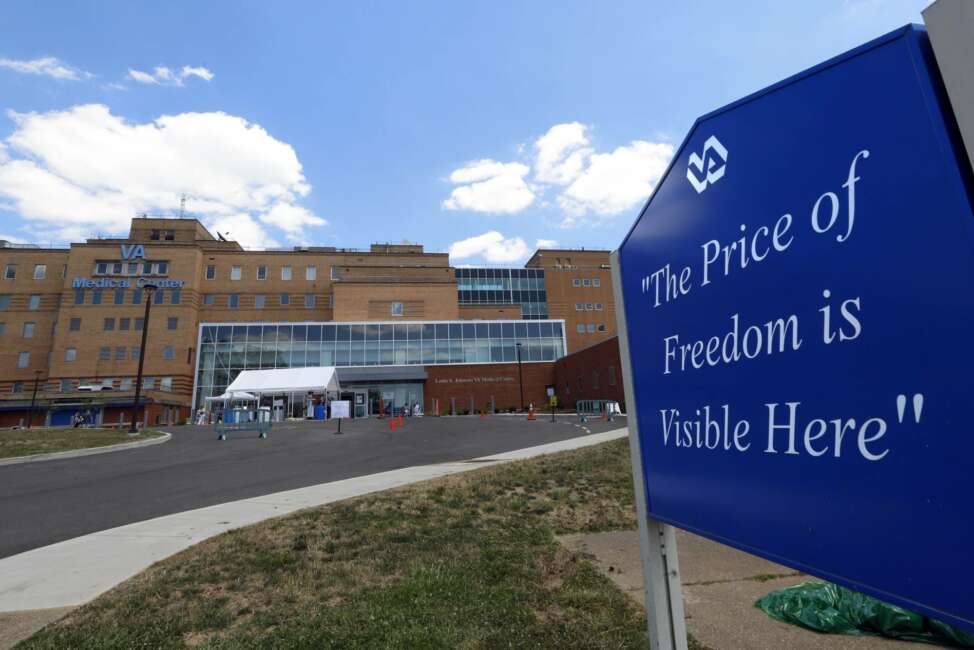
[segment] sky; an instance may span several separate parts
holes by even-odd
[[[449,252],[454,265],[521,265],[537,247],[614,249],[621,242],[695,118],[910,22],[921,23],[926,0],[673,1],[669,0],[394,2],[60,2],[6,1],[1,12],[4,26],[0,49],[0,239],[57,246],[91,237],[125,235],[132,216],[176,214],[185,195],[185,213],[251,249],[315,245],[364,248],[375,242],[419,242],[431,251]]]

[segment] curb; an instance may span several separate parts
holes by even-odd
[[[68,451],[37,454],[4,459],[0,459],[0,467],[9,465],[65,459],[88,456],[126,450],[168,442],[172,438],[172,433],[164,432],[164,435],[150,439],[119,444]]]

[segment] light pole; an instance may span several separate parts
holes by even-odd
[[[142,287],[146,295],[139,359],[135,389],[134,402],[132,410],[132,422],[129,431],[129,435],[137,435],[138,431],[137,427],[139,406],[139,402],[141,395],[142,380],[146,345],[151,306],[154,292],[157,288],[155,284],[146,283]]]
[[[40,375],[42,374],[42,370],[34,370],[34,382],[32,396],[28,416],[27,428],[30,429],[32,425],[32,417],[35,406],[39,380]]]
[[[518,368],[520,400],[520,407],[522,412],[524,409],[523,380],[522,362],[521,351],[522,343],[517,341],[516,346]]]

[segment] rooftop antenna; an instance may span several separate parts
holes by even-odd
[[[179,213],[179,218],[182,219],[184,218],[185,211],[186,193],[181,194]]]

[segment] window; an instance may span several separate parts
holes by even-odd
[[[575,310],[578,311],[584,310],[583,309],[584,306],[583,303],[575,303]]]
[[[176,330],[178,327],[178,317],[167,317],[167,330]]]
[[[595,304],[595,310],[600,311],[604,310],[603,309],[603,303],[598,302],[596,303]]]
[[[144,323],[144,318],[140,317],[136,317],[134,321],[134,330],[136,331],[140,331],[143,329]]]
[[[5,309],[9,308],[10,304],[10,294],[0,294],[0,309]]]
[[[119,324],[118,329],[121,331],[126,331],[130,329],[130,317],[123,317],[119,319]]]
[[[116,289],[114,295],[114,305],[123,305],[125,296],[125,289]]]
[[[166,275],[168,272],[168,262],[159,262],[154,265],[156,275],[157,274],[162,275]]]
[[[154,389],[155,381],[154,377],[143,377],[143,381],[142,388],[144,390]]]
[[[61,379],[59,388],[61,392],[70,392],[72,387],[70,379]]]
[[[240,281],[242,274],[240,266],[232,266],[231,269],[230,279],[234,281]]]
[[[117,346],[115,350],[115,361],[124,361],[126,357],[126,352],[127,348],[124,346]]]
[[[231,309],[237,309],[239,306],[239,294],[230,294],[228,297],[228,307]]]
[[[102,289],[94,289],[92,293],[92,305],[100,305],[102,300]]]
[[[132,295],[132,305],[141,305],[142,301],[142,289],[134,289]]]
[[[31,353],[24,351],[18,353],[18,357],[17,368],[27,368],[29,364],[30,354]]]
[[[280,304],[281,306],[285,306],[290,305],[290,295],[288,294],[281,294],[280,297]]]
[[[203,294],[203,306],[212,306],[214,303],[214,294]]]
[[[12,387],[12,392],[17,393],[23,392],[23,381],[14,381]]]
[[[312,265],[306,267],[306,281],[315,281],[317,273],[317,267]]]
[[[588,312],[589,311],[593,310],[594,306],[593,303],[586,303],[585,308]]]
[[[174,241],[175,237],[174,236],[174,230],[170,229],[168,229],[163,231],[163,235],[165,240],[168,241]]]
[[[4,279],[7,280],[12,280],[16,279],[16,265],[12,264],[8,264],[5,268]]]
[[[112,354],[111,347],[107,346],[102,346],[104,347],[100,347],[99,354],[99,360],[111,360]]]
[[[142,273],[147,275],[152,273],[152,263],[150,262],[143,262],[142,265]]]
[[[150,232],[150,240],[156,241],[160,240],[160,230],[158,229],[152,229]]]
[[[205,272],[205,279],[210,280],[215,279],[216,275],[216,269],[215,265],[207,265]]]
[[[115,331],[115,317],[104,318],[103,327],[103,331]]]
[[[572,281],[572,285],[573,287],[577,287],[581,286],[581,280],[577,278],[573,278]]]
[[[79,331],[81,324],[81,318],[74,317],[70,319],[69,324],[69,331]]]
[[[587,332],[590,333],[594,333],[596,330],[596,325],[591,323],[587,325]]]
[[[578,324],[576,329],[578,333],[584,333],[585,331],[585,325],[583,324]]]
[[[133,381],[131,377],[125,377],[120,380],[120,387],[119,385],[120,390],[132,390]]]
[[[153,294],[153,304],[160,305],[164,303],[164,298],[165,292],[161,289],[157,289]]]
[[[123,265],[121,262],[117,262],[112,265],[112,273],[116,275],[118,275],[122,274],[123,269]]]
[[[392,302],[391,305],[390,312],[391,316],[395,316],[399,317],[403,316],[404,311],[402,302]]]
[[[140,359],[141,353],[140,347],[132,347],[130,352],[132,361],[137,361]]]
[[[267,267],[263,265],[257,266],[256,277],[257,280],[267,280]]]
[[[76,360],[77,356],[77,352],[76,348],[70,347],[65,349],[64,362],[72,362]]]
[[[163,391],[170,392],[172,389],[172,377],[165,377],[160,379],[160,390]]]
[[[108,273],[108,264],[105,262],[97,262],[95,269],[95,274],[99,275],[103,275]]]
[[[37,310],[40,306],[41,296],[37,294],[33,294],[29,296],[28,307],[29,310]]]
[[[603,324],[599,324],[598,326],[598,330],[599,332],[603,332],[606,331],[606,326]]]
[[[164,346],[163,357],[166,360],[173,360],[175,357],[174,351],[174,347],[170,345]]]
[[[330,274],[331,280],[335,281],[336,280],[340,280],[340,275],[338,271],[338,266],[332,265],[330,269]]]
[[[33,338],[35,329],[35,323],[31,322],[25,322],[23,326],[23,330],[22,334],[25,339]]]
[[[138,275],[138,262],[129,262],[127,266],[127,275]]]
[[[45,264],[37,264],[34,268],[34,280],[42,280],[46,279],[47,267]]]
[[[181,291],[178,289],[172,289],[170,293],[170,304],[175,305],[180,304],[181,300]]]
[[[281,280],[292,280],[292,269],[291,265],[281,266]]]
[[[616,371],[614,366],[608,366],[608,386],[616,386]]]
[[[582,280],[582,285],[583,287],[587,287],[591,286],[591,282],[590,279],[586,278]]]
[[[81,305],[85,304],[85,294],[83,290],[79,289],[75,291],[74,300],[74,305]]]
[[[592,286],[595,287],[600,287],[600,279],[598,278],[593,278],[592,281]]]
[[[594,389],[598,389],[599,387],[599,375],[598,371],[593,371],[592,378],[592,388]]]
[[[254,307],[257,309],[263,309],[265,305],[265,294],[256,294],[254,297]]]
[[[313,294],[306,294],[304,297],[304,304],[305,308],[314,308],[316,304],[316,296]]]

